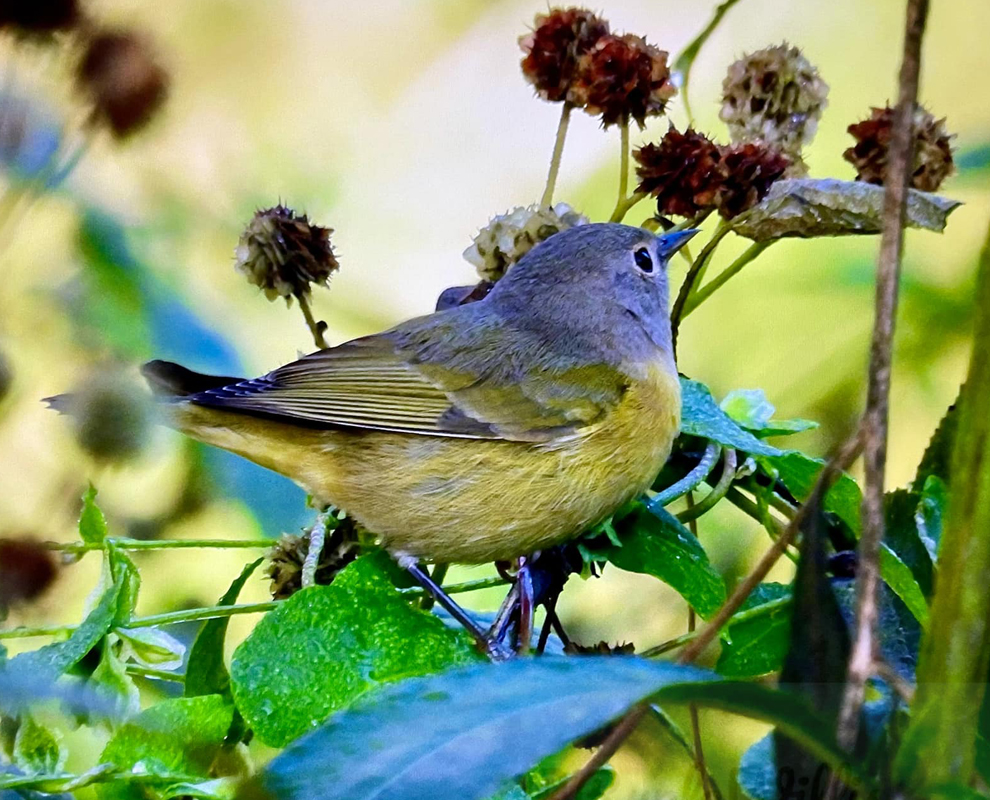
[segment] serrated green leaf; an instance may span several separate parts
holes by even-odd
[[[83,498],[83,505],[78,524],[79,535],[82,541],[89,544],[101,544],[107,536],[108,528],[105,517],[96,503],[97,490],[91,483]]]
[[[900,598],[923,627],[927,625],[929,612],[928,606],[924,595],[918,583],[910,569],[888,545],[881,543],[879,562],[881,577],[894,593]]]
[[[782,602],[791,598],[790,587],[777,583],[767,583],[758,585],[740,608],[736,615],[745,615],[741,620],[730,621],[723,634],[722,649],[715,669],[718,673],[727,677],[753,677],[778,671],[781,667],[789,645],[791,606],[789,602]],[[766,609],[767,613],[756,616],[743,614],[758,608]]]
[[[209,767],[218,752],[232,720],[233,707],[219,694],[191,698],[178,698],[161,701],[120,727],[108,743],[100,761],[114,764],[119,770],[129,770],[140,764],[142,772],[158,775],[183,775],[208,777]],[[146,796],[141,788],[120,781],[98,786],[98,796],[107,800],[138,800]],[[162,785],[175,784],[175,779],[163,779]]]
[[[915,492],[921,492],[928,477],[934,475],[938,477],[948,486],[951,482],[951,459],[959,417],[959,397],[956,401],[949,407],[931,438],[919,464],[916,475],[911,487]]]
[[[149,627],[147,628],[116,628],[115,632],[120,638],[123,645],[121,657],[124,661],[130,660],[144,667],[168,670],[174,670],[182,665],[186,649],[184,644],[158,628]]]
[[[329,586],[314,586],[296,593],[264,618],[234,653],[231,669],[231,687],[239,710],[262,742],[278,747],[316,726],[332,712],[343,707],[378,684],[433,672],[480,658],[465,634],[449,629],[436,617],[409,604],[388,581],[374,556],[365,556],[352,563]]]
[[[775,182],[766,197],[756,206],[733,219],[731,228],[734,232],[758,242],[766,242],[785,237],[815,237],[881,233],[884,187],[862,182],[831,179],[788,179]],[[907,226],[942,232],[946,224],[948,215],[960,205],[959,201],[909,188],[904,222]]]
[[[230,691],[230,677],[224,661],[224,643],[230,617],[223,617],[204,621],[189,652],[185,676],[184,693],[186,697],[210,694],[228,695]],[[265,559],[261,558],[245,566],[242,571],[219,601],[220,606],[232,605],[236,600],[247,580]]]
[[[718,405],[706,385],[681,377],[682,409],[681,432],[700,437],[755,455],[768,456],[779,456],[784,452],[761,441],[730,418]]]
[[[28,712],[20,717],[13,744],[12,753],[14,763],[27,774],[35,775],[56,773],[60,771],[67,755],[63,750],[60,743],[60,736],[40,723]]]
[[[810,495],[819,474],[825,464],[824,460],[812,458],[796,451],[791,451],[758,459],[770,475],[776,475],[792,494],[803,502]],[[843,473],[838,478],[828,492],[823,503],[824,509],[835,514],[857,535],[860,529],[860,508],[862,497],[859,487],[851,477]]]
[[[622,546],[607,543],[594,552],[595,557],[605,560],[626,571],[652,575],[674,588],[702,618],[708,619],[724,603],[726,594],[724,581],[711,565],[703,548],[694,535],[672,515],[660,508],[652,512],[638,503],[630,513],[613,521]]]

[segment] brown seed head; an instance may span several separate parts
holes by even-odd
[[[270,589],[273,599],[285,599],[301,589],[302,569],[309,547],[308,535],[283,534],[268,554],[269,562],[266,572],[271,580]],[[349,517],[339,521],[337,528],[328,533],[315,573],[315,582],[319,585],[329,585],[339,572],[359,555],[358,533],[353,522]]]
[[[0,613],[10,607],[19,603],[29,602],[37,598],[49,587],[56,577],[57,569],[53,554],[31,538],[8,538],[0,540]]]
[[[762,143],[743,143],[720,148],[721,154],[719,169],[722,175],[722,182],[715,199],[720,215],[729,220],[758,203],[767,195],[773,182],[783,177],[791,162],[786,156]]]
[[[552,102],[560,102],[568,99],[568,94],[575,76],[579,57],[588,52],[601,37],[609,33],[609,24],[589,11],[579,8],[552,9],[546,14],[536,15],[534,31],[521,37],[518,43],[525,54],[520,64],[524,75],[535,88],[539,97]]]
[[[640,181],[637,191],[650,193],[657,198],[658,212],[662,215],[693,217],[702,211],[713,206],[722,180],[719,168],[720,153],[716,145],[702,134],[690,129],[682,134],[672,127],[658,144],[648,144],[634,151],[633,155],[638,165],[636,171]]]
[[[0,30],[11,29],[19,33],[30,34],[48,34],[56,31],[70,29],[80,21],[82,15],[78,6],[78,0],[0,0]]]
[[[115,138],[122,139],[146,125],[161,107],[168,93],[168,73],[155,61],[151,46],[145,38],[132,32],[106,30],[95,33],[89,40],[77,71],[77,83],[93,105],[92,119],[94,123],[107,125]]]
[[[954,170],[951,141],[955,137],[946,130],[945,119],[937,119],[923,107],[917,105],[914,116],[915,143],[913,167],[910,184],[912,188],[933,193]],[[856,139],[856,144],[844,152],[844,158],[856,168],[857,180],[882,185],[886,179],[890,141],[893,124],[894,110],[889,107],[873,108],[870,118],[848,126],[848,132]]]
[[[806,168],[801,158],[802,147],[812,140],[827,100],[828,86],[821,78],[817,70],[803,55],[799,49],[785,44],[750,53],[731,65],[723,82],[723,102],[719,117],[728,125],[732,143],[762,141],[776,148],[792,160],[790,174],[795,175],[806,174]]]
[[[330,240],[331,229],[311,224],[305,214],[297,216],[291,209],[279,205],[275,207],[258,211],[242,234],[235,252],[235,268],[244,274],[251,283],[262,289],[269,300],[285,297],[288,303],[293,296],[304,296],[310,293],[312,284],[327,285],[331,275],[339,269],[339,264],[334,254]]]
[[[604,127],[632,118],[642,128],[647,117],[661,115],[664,111],[668,100],[676,94],[676,89],[671,82],[667,60],[668,54],[649,44],[641,37],[629,33],[621,36],[609,35],[601,37],[590,50],[579,59],[579,71],[568,99],[582,107],[591,115],[601,115]]]

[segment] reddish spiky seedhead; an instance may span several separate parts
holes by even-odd
[[[721,215],[726,219],[730,219],[756,205],[766,196],[772,184],[783,176],[791,162],[786,156],[762,143],[744,143],[721,148],[721,157],[719,168],[723,179],[715,201]]]
[[[610,35],[601,37],[591,49],[579,59],[578,75],[571,92],[571,100],[593,115],[600,115],[605,127],[630,119],[635,120],[642,129],[647,117],[660,115],[664,112],[668,100],[676,94],[676,89],[671,82],[667,60],[668,54],[649,44],[641,37],[630,34],[620,36]]]
[[[716,145],[702,134],[690,129],[682,134],[672,127],[658,144],[648,144],[634,151],[633,155],[638,164],[636,171],[640,181],[637,191],[650,193],[657,198],[658,212],[662,215],[692,217],[713,205],[722,180],[719,168],[720,153]]]
[[[524,54],[521,65],[524,76],[533,84],[539,96],[548,101],[559,102],[570,99],[569,94],[576,73],[579,57],[588,52],[601,37],[609,34],[609,24],[589,11],[579,8],[553,9],[548,13],[537,15],[534,30],[520,38],[519,42]]]
[[[918,106],[914,114],[915,146],[913,167],[910,184],[912,188],[930,192],[936,191],[944,180],[954,171],[951,143],[952,136],[945,127],[945,119],[937,119],[925,109]],[[893,124],[894,110],[889,107],[881,108],[874,107],[869,118],[849,126],[848,131],[856,140],[856,144],[844,152],[844,158],[856,168],[857,180],[882,185],[886,179],[890,141]]]

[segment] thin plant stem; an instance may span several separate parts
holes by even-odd
[[[696,283],[701,279],[714,252],[721,240],[729,233],[730,229],[723,221],[716,230],[709,241],[704,247],[689,269],[680,288],[671,312],[672,347],[675,354],[680,323],[683,316],[685,307]]]
[[[884,488],[893,341],[896,317],[908,187],[914,147],[913,119],[917,101],[921,61],[921,49],[929,5],[928,0],[908,0],[899,81],[899,95],[893,118],[883,210],[883,223],[877,267],[874,328],[871,345],[866,408],[863,421],[864,485],[862,508],[862,533],[859,543],[856,576],[856,619],[845,688],[838,717],[837,742],[849,752],[857,740],[866,685],[876,660],[877,593],[879,584],[879,553],[884,531]]]
[[[301,588],[307,588],[315,584],[316,571],[323,552],[326,535],[326,520],[324,515],[320,514],[309,532],[307,552],[301,570]]]
[[[722,449],[717,443],[709,441],[704,452],[697,465],[688,472],[684,477],[647,500],[645,504],[651,512],[655,512],[689,492],[707,478],[714,468]]]
[[[686,318],[729,280],[737,274],[748,264],[754,260],[771,245],[774,241],[754,243],[728,267],[706,285],[693,293],[686,300],[681,318]],[[701,282],[699,277],[697,282]]]
[[[237,540],[209,539],[171,540],[167,539],[153,540],[145,540],[126,538],[113,538],[99,542],[43,542],[41,546],[48,550],[73,554],[80,554],[95,551],[102,551],[106,549],[106,544],[109,540],[117,549],[125,551],[140,551],[182,549],[229,549],[252,548],[268,548],[274,545],[275,541],[269,538]]]
[[[573,105],[565,100],[563,104],[559,120],[545,188],[540,203],[541,207],[550,208],[559,172],[563,149]]]
[[[142,667],[136,664],[128,663],[125,667],[127,674],[138,677],[169,682],[179,683],[181,684],[185,682],[185,677],[183,674],[157,669]]]
[[[702,787],[705,800],[711,800],[711,790],[708,779],[708,772],[705,759],[701,735],[700,719],[697,705],[693,703],[689,705],[689,713],[691,722],[695,765],[697,769],[702,783]],[[693,632],[696,627],[696,616],[693,608],[689,608],[688,617],[688,632]],[[692,520],[691,525],[695,526],[696,522]],[[692,531],[696,536],[696,529]],[[689,492],[688,498],[692,497]]]
[[[620,156],[618,190],[618,196],[615,208],[610,216],[610,222],[620,222],[632,205],[627,206],[630,199],[628,195],[629,171],[629,119],[625,116],[620,123]]]
[[[634,194],[618,202],[609,220],[611,222],[621,222],[629,211],[639,203],[649,196],[646,192],[635,192]]]
[[[317,322],[313,316],[308,297],[305,293],[298,293],[296,297],[308,327],[313,337],[314,342],[317,348],[322,350],[328,347],[323,334],[325,323]]]
[[[695,504],[691,493],[688,493],[689,502],[686,510],[677,515],[678,521],[691,523],[692,527],[696,520],[714,507],[726,494],[729,490],[735,477],[737,458],[736,451],[732,448],[726,448],[723,453],[722,468],[722,473],[717,483],[710,493],[703,498],[699,503]]]

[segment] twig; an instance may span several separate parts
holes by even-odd
[[[547,178],[545,189],[540,202],[541,207],[550,207],[558,175],[571,112],[573,107],[571,103],[565,101],[562,108]]]
[[[705,760],[701,736],[700,720],[697,705],[693,703],[688,705],[692,730],[693,742],[693,759],[700,776],[705,800],[711,800],[711,792],[708,780],[708,772]],[[734,477],[735,468],[735,450],[731,448],[725,451],[725,458],[723,462],[723,475],[719,485],[723,482],[726,473],[730,473]],[[693,632],[696,628],[696,614],[693,608],[689,606],[688,611],[688,633]],[[692,534],[696,539],[698,535],[697,520],[697,515],[689,519],[687,523]],[[693,492],[688,492],[686,498],[688,511],[694,511],[697,507],[694,502]],[[717,492],[717,488],[706,497],[706,501]],[[728,469],[731,460],[731,471]]]
[[[649,704],[638,704],[623,716],[608,735],[599,748],[570,780],[549,799],[552,800],[572,800],[587,782],[615,753],[622,744],[635,729],[639,723],[649,710]]]
[[[326,521],[324,515],[320,514],[311,529],[309,535],[307,552],[301,568],[301,587],[306,588],[315,585],[315,578],[320,558],[323,552],[326,535]]]
[[[729,233],[730,228],[721,222],[712,237],[702,250],[688,271],[681,286],[671,312],[672,345],[675,355],[679,327],[686,304],[696,282],[700,280],[719,242]]]
[[[323,334],[326,324],[322,322],[317,322],[313,316],[308,297],[305,293],[301,293],[295,295],[317,348],[322,350],[328,347]]]
[[[899,97],[893,120],[883,212],[883,228],[877,267],[875,317],[870,357],[867,399],[863,423],[865,485],[862,509],[863,520],[856,577],[856,627],[850,657],[846,684],[838,720],[837,740],[841,747],[850,750],[858,737],[860,712],[864,701],[866,684],[874,665],[877,611],[876,596],[879,583],[879,550],[884,530],[883,499],[887,442],[892,349],[898,294],[908,182],[914,147],[913,117],[918,93],[922,42],[928,9],[928,0],[908,0],[902,61],[899,78]]]

